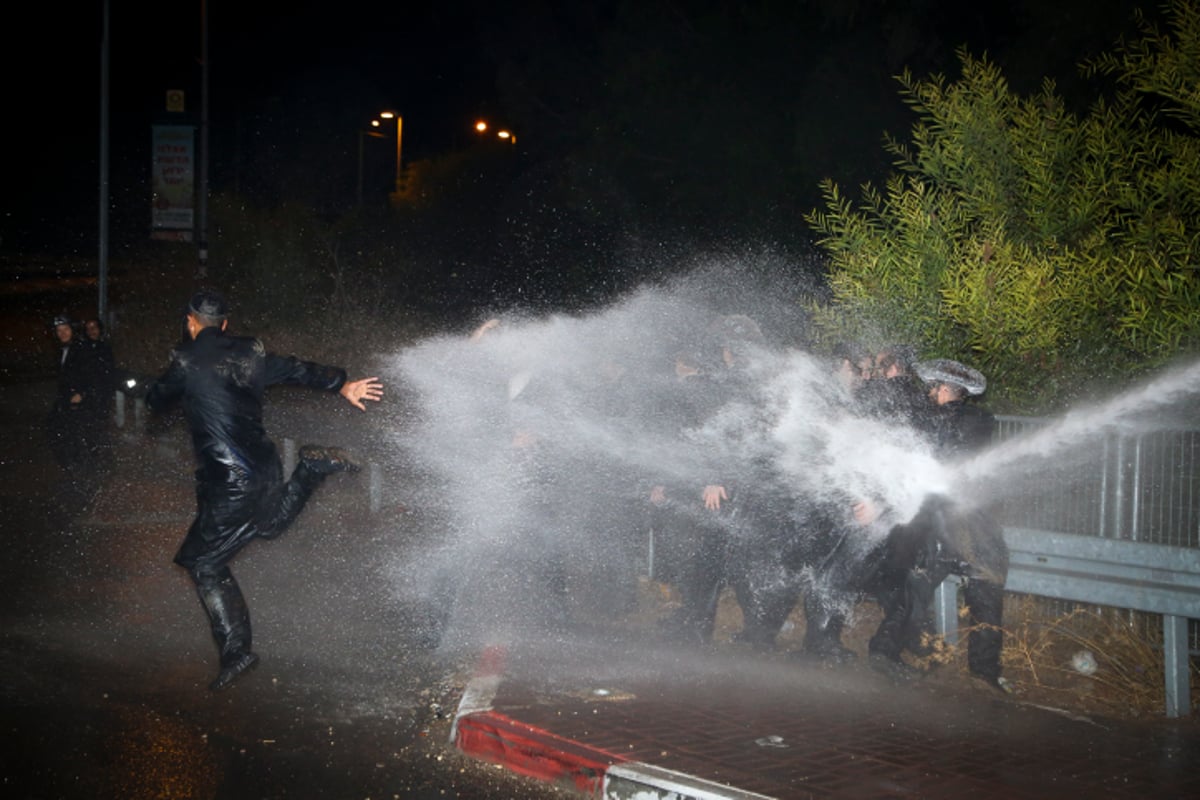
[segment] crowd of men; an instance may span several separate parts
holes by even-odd
[[[664,637],[700,645],[711,640],[722,590],[733,589],[744,620],[736,639],[754,648],[772,649],[792,611],[803,606],[806,628],[800,656],[836,666],[855,657],[840,639],[848,616],[859,601],[870,597],[882,610],[882,621],[869,642],[870,663],[900,680],[915,674],[903,653],[926,654],[932,592],[951,573],[963,578],[969,615],[968,662],[971,673],[1002,691],[1000,618],[1008,555],[996,520],[964,498],[930,493],[916,514],[905,519],[885,498],[847,486],[803,487],[758,424],[770,415],[762,396],[763,373],[754,360],[769,349],[754,319],[726,314],[705,327],[698,345],[673,352],[673,364],[653,378],[610,359],[584,377],[522,370],[508,376],[503,393],[481,393],[504,414],[478,414],[481,425],[509,438],[504,447],[488,449],[516,499],[509,523],[531,535],[533,564],[509,560],[515,540],[500,538],[501,548],[485,568],[514,563],[519,593],[553,616],[564,617],[566,599],[574,590],[570,561],[586,562],[585,542],[622,547],[617,529],[627,526],[632,474],[657,547],[652,577],[676,587],[680,604],[661,624]],[[259,340],[226,334],[227,305],[218,292],[202,291],[191,298],[185,314],[187,335],[145,399],[155,411],[182,399],[196,454],[198,514],[175,559],[194,579],[220,654],[220,671],[211,688],[224,689],[258,662],[250,646],[249,614],[228,564],[248,542],[276,537],[290,525],[325,476],[355,467],[339,448],[303,447],[295,473],[285,480],[278,455],[261,427],[263,391],[274,383],[289,383],[340,394],[358,408],[383,396],[377,378],[349,381],[344,370],[268,353]],[[971,401],[987,388],[982,374],[947,358],[918,362],[907,348],[891,347],[869,354],[842,347],[819,360],[822,412],[914,431],[946,467],[991,441],[993,418]],[[107,449],[116,369],[98,323],[93,337],[81,338],[68,318],[53,320],[60,351],[60,381],[49,428],[55,452],[68,470],[94,472]],[[598,413],[587,433],[596,447],[611,441],[628,450],[633,429],[615,423],[624,414],[675,429],[646,443],[651,456],[630,470],[572,440],[582,431],[569,417]],[[561,384],[581,390],[574,409],[564,409]],[[484,465],[471,461],[471,483],[477,487]],[[473,335],[473,343],[491,337],[491,321]],[[754,448],[725,447],[739,437],[754,441]],[[604,575],[606,589],[622,583]]]
[[[502,560],[532,554],[523,569],[537,578],[509,582],[525,604],[553,617],[595,581],[610,593],[633,582],[597,573],[596,565],[645,555],[639,517],[630,514],[631,485],[644,492],[638,505],[648,510],[653,544],[652,578],[672,587],[678,604],[660,624],[665,639],[699,645],[712,640],[722,592],[733,591],[744,621],[734,640],[755,648],[771,650],[794,609],[803,607],[805,630],[800,656],[836,666],[855,657],[842,642],[843,628],[859,601],[870,598],[882,609],[882,622],[869,644],[870,664],[897,679],[910,679],[918,671],[903,654],[928,655],[932,593],[951,572],[962,577],[970,615],[968,657],[971,673],[1002,691],[1000,615],[1007,558],[999,525],[967,498],[930,494],[916,514],[889,507],[884,496],[856,496],[854,487],[823,486],[814,492],[783,465],[763,384],[781,362],[754,319],[736,313],[715,318],[670,355],[671,366],[643,367],[644,362],[664,363],[665,345],[620,352],[589,342],[587,346],[605,354],[604,362],[576,373],[578,360],[561,363],[543,353],[508,381],[501,415],[481,405],[479,420],[511,419],[510,445],[491,451],[520,509],[516,533],[500,531],[484,538],[501,544],[494,558],[481,559],[486,570]],[[869,354],[844,347],[809,360],[821,365],[819,379],[799,390],[823,395],[811,412],[906,429],[946,469],[991,441],[993,417],[973,402],[987,387],[982,374],[946,358],[919,362],[908,348],[890,346]],[[486,355],[502,357],[530,344],[515,330]],[[491,320],[472,335],[472,342],[487,341],[504,327]],[[588,551],[601,546],[617,556],[596,559]],[[470,469],[476,486],[482,480],[481,461]],[[674,443],[659,432],[674,426]],[[809,478],[828,484],[830,473]]]
[[[720,591],[727,585],[734,590],[744,623],[734,639],[761,649],[771,649],[793,608],[803,603],[806,628],[800,656],[837,666],[856,657],[840,640],[848,612],[863,598],[872,598],[882,609],[882,622],[868,643],[871,665],[895,678],[909,680],[921,671],[903,659],[905,651],[921,657],[930,653],[931,604],[936,587],[950,574],[961,576],[969,615],[968,662],[971,673],[999,690],[1009,690],[1001,674],[1001,614],[1007,555],[999,525],[986,511],[941,495],[929,495],[914,518],[901,520],[880,499],[835,492],[807,497],[766,459],[740,472],[737,489],[718,483],[706,485],[699,494],[709,518],[677,505],[656,523],[671,555],[663,576],[678,587],[681,604],[663,628],[672,638],[699,643],[711,639]],[[890,346],[872,354],[841,346],[833,352],[831,368],[844,413],[916,431],[944,467],[979,450],[992,439],[993,417],[971,401],[987,388],[980,372],[947,358],[916,362],[910,349]],[[739,388],[732,375],[762,337],[750,319],[726,316],[717,373],[681,364],[687,380],[720,384],[701,391],[707,403],[688,424],[699,424],[704,414],[729,401]],[[656,486],[653,501],[661,503],[668,494]],[[673,493],[678,497],[696,489],[680,486]]]

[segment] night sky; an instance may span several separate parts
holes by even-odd
[[[470,124],[480,114],[519,132],[519,152],[529,165],[575,152],[608,162],[613,180],[647,184],[631,192],[646,206],[670,202],[671,191],[694,193],[714,187],[709,217],[725,203],[755,204],[735,175],[746,164],[807,162],[788,173],[797,209],[811,203],[818,180],[830,176],[847,186],[882,177],[888,165],[880,143],[884,130],[904,134],[910,125],[892,77],[907,65],[918,75],[954,71],[958,45],[998,61],[1018,90],[1034,91],[1045,75],[1056,79],[1063,93],[1085,97],[1074,64],[1133,28],[1129,0],[979,2],[859,0],[700,2],[493,3],[229,2],[208,2],[213,192],[238,190],[270,204],[319,183],[309,201],[333,210],[351,201],[360,130],[379,109],[396,108],[404,115],[405,161],[443,157],[474,144]],[[95,256],[101,0],[87,0],[68,11],[47,3],[25,9],[25,21],[6,25],[7,145],[0,255],[7,259],[51,252]],[[200,2],[133,4],[112,0],[111,147],[114,246],[123,237],[141,237],[149,226],[149,125],[161,121],[166,90],[184,89],[190,113],[199,109]],[[702,163],[714,174],[688,177]],[[386,154],[375,150],[372,164],[386,164]]]

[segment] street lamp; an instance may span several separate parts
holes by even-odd
[[[512,132],[506,129],[501,129],[496,132],[496,137],[511,144],[516,144],[516,137]],[[481,119],[476,122],[474,126],[477,133],[484,134],[489,130],[489,123]]]
[[[394,118],[396,122],[396,150],[395,173],[395,194],[399,197],[402,192],[402,121],[402,117],[394,111],[384,111],[379,114],[379,118],[389,120]]]

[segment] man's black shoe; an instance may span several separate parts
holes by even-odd
[[[222,668],[218,676],[210,684],[209,689],[215,692],[226,688],[233,683],[236,679],[256,666],[259,660],[258,656],[250,651],[243,654],[230,664]]]
[[[300,449],[299,456],[300,461],[309,469],[319,474],[326,475],[344,471],[351,473],[358,472],[360,467],[345,450],[335,447],[324,447],[316,445],[305,445]]]
[[[871,653],[868,660],[872,669],[888,677],[895,683],[910,683],[922,677],[924,673],[920,670],[900,660],[893,659],[879,653]]]
[[[1007,695],[1011,695],[1015,694],[1015,690],[1012,684],[1005,678],[1001,676],[996,677],[981,675],[977,673],[971,673],[971,677],[981,682],[994,690]]]

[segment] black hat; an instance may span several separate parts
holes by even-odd
[[[220,292],[210,289],[202,289],[193,294],[188,305],[188,312],[198,316],[213,319],[224,319],[228,314],[228,308],[224,297]]]
[[[983,394],[986,389],[987,383],[986,378],[978,371],[956,361],[948,359],[936,359],[915,364],[913,368],[917,375],[924,383],[932,385],[942,383],[962,388],[967,394],[975,396]]]
[[[51,323],[51,327],[57,327],[60,325],[66,325],[73,326],[73,322],[69,316],[61,314],[54,317]]]

